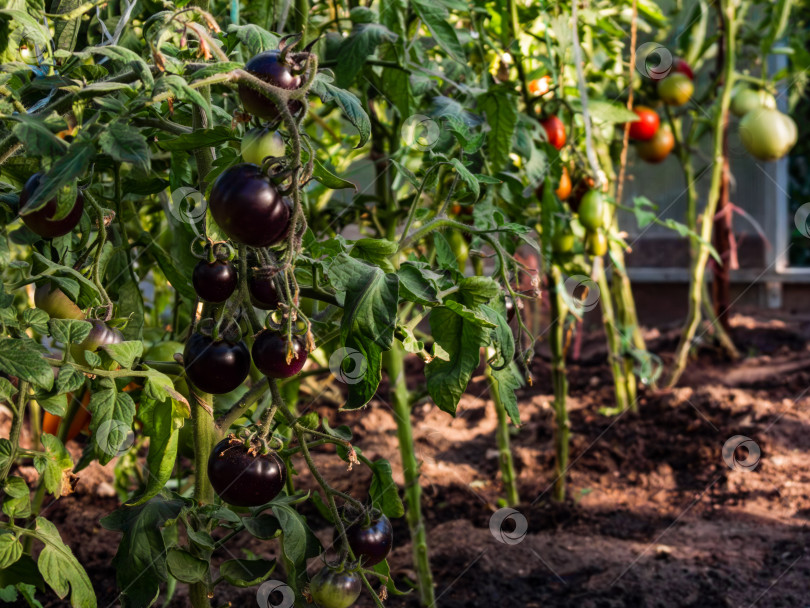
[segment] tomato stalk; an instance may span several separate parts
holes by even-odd
[[[484,373],[488,383],[490,395],[493,401],[497,417],[496,438],[499,454],[499,462],[504,489],[506,493],[506,506],[516,506],[519,502],[519,498],[516,475],[510,446],[509,421],[507,413],[498,390],[498,382],[492,373],[491,368],[488,364]]]
[[[556,458],[555,463],[555,477],[553,493],[554,500],[561,502],[565,500],[566,492],[566,473],[568,466],[569,444],[570,429],[567,410],[568,383],[566,369],[564,349],[564,323],[567,312],[567,307],[562,295],[563,286],[561,269],[556,265],[552,265],[548,276],[550,288],[552,292],[550,301],[552,326],[549,337],[552,361],[552,383],[554,392],[555,434],[554,438]]]
[[[404,362],[403,350],[396,342],[389,351],[383,353],[383,362],[388,374],[390,385],[389,395],[396,420],[399,445],[405,483],[406,513],[413,549],[413,558],[417,576],[421,606],[432,607],[436,606],[432,573],[430,567],[426,530],[421,508],[421,492],[419,466],[415,453],[409,396],[403,362]]]
[[[635,412],[636,405],[628,401],[627,382],[624,364],[622,360],[621,345],[612,302],[611,293],[604,269],[604,261],[602,257],[594,257],[592,274],[600,290],[600,306],[602,313],[602,319],[607,341],[609,361],[614,381],[615,398],[617,410],[621,412],[631,407]]]

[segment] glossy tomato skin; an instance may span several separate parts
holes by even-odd
[[[561,119],[554,115],[552,115],[540,121],[547,135],[549,143],[559,151],[566,143],[566,134],[564,125]]]
[[[64,319],[74,319],[78,320],[84,318],[84,314],[80,308],[61,290],[56,286],[47,280],[36,288],[34,298],[35,306],[47,312],[51,318]]]
[[[216,222],[229,238],[239,243],[255,247],[264,247],[276,244],[283,238],[288,229],[290,221],[290,207],[282,197],[273,183],[263,174],[258,166],[246,163],[234,166],[223,172],[216,180],[211,190],[209,203],[211,212]]]
[[[209,337],[195,332],[187,341],[183,354],[185,370],[188,378],[196,387],[206,393],[219,394],[227,393],[238,387],[246,378],[250,370],[250,354],[245,344],[241,341],[234,343],[222,339],[215,341]]]
[[[84,205],[83,196],[79,193],[72,209],[64,218],[57,220],[51,219],[57,211],[57,203],[56,198],[50,200],[41,208],[31,213],[21,216],[22,221],[27,227],[38,235],[46,239],[52,239],[69,233],[77,226],[82,216]],[[43,173],[35,173],[26,182],[21,192],[19,202],[22,209],[39,186]]]
[[[234,292],[238,283],[236,270],[230,261],[215,260],[212,264],[205,260],[200,260],[194,268],[192,276],[192,282],[197,295],[204,301],[211,303],[218,303],[225,302]]]
[[[360,561],[362,566],[367,568],[384,561],[390,552],[393,544],[393,528],[390,521],[384,514],[377,519],[371,519],[367,527],[364,519],[346,527],[346,533],[347,539],[354,555]],[[339,535],[335,529],[334,539],[336,543],[339,539]]]
[[[319,608],[348,608],[354,604],[361,592],[362,584],[358,575],[351,572],[339,572],[325,566],[311,579],[309,586],[312,597]]]
[[[263,505],[274,499],[283,489],[286,478],[286,469],[283,462],[274,452],[252,455],[241,441],[226,437],[213,448],[208,461],[208,475],[214,490],[224,502],[240,507],[254,507]]]
[[[264,159],[268,157],[282,157],[285,153],[285,143],[279,132],[266,128],[254,128],[247,132],[244,136],[241,142],[241,154],[244,161],[251,164],[261,165]]]
[[[633,110],[640,119],[630,123],[630,128],[629,135],[631,139],[638,141],[645,141],[649,140],[655,135],[659,128],[660,124],[660,117],[653,109],[643,106],[637,106]]]
[[[86,339],[79,344],[79,347],[84,350],[94,351],[102,346],[121,343],[123,339],[121,332],[117,329],[110,327],[101,321],[95,320],[91,321],[93,326]]]
[[[250,299],[253,306],[263,310],[275,310],[278,306],[281,300],[273,278],[265,277],[258,277],[251,274],[248,278],[247,283]]]
[[[580,222],[587,230],[596,230],[602,227],[604,223],[605,205],[604,199],[602,193],[595,189],[591,189],[583,197],[580,204],[578,212]]]
[[[564,165],[561,175],[558,187],[555,191],[558,198],[562,201],[566,200],[571,195],[572,187],[572,181],[568,169]]]
[[[773,95],[764,90],[756,90],[745,87],[735,91],[731,102],[730,109],[733,114],[738,117],[743,117],[749,112],[759,108],[776,109],[776,100]]]
[[[515,306],[513,298],[509,295],[506,294],[504,304],[506,314],[507,322],[511,322],[515,315],[516,309],[515,311]]]
[[[747,113],[739,123],[739,135],[744,147],[755,158],[766,161],[776,160],[788,153],[796,141],[797,131],[795,123],[792,118],[776,110],[765,108],[758,108]]]
[[[270,50],[258,54],[249,60],[245,65],[245,70],[260,79],[270,84],[283,89],[293,90],[301,87],[301,77],[293,74],[288,66],[281,62],[281,52],[277,50]],[[259,92],[244,84],[240,84],[238,89],[245,111],[253,115],[266,120],[273,120],[279,117],[279,112],[274,102]],[[295,115],[302,107],[302,102],[298,100],[293,100],[288,103],[288,109]]]
[[[683,105],[689,101],[694,91],[694,85],[691,79],[684,74],[675,72],[666,77],[658,83],[658,94],[661,100],[668,105],[677,106]]]
[[[256,336],[251,352],[254,364],[265,375],[269,377],[279,379],[292,377],[300,372],[307,359],[306,346],[303,339],[297,335],[292,335],[294,356],[290,363],[286,362],[287,350],[287,337],[275,331],[269,330],[264,330]]]
[[[648,162],[653,163],[659,163],[666,159],[674,148],[675,142],[673,132],[668,128],[660,128],[650,140],[639,142],[636,147],[639,157]]]

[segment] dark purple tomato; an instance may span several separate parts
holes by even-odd
[[[367,526],[364,518],[346,528],[347,539],[354,555],[360,561],[362,566],[368,568],[383,561],[391,551],[393,540],[393,529],[390,521],[384,514],[377,519],[372,519]],[[335,529],[335,542],[338,542],[339,535]]]
[[[319,608],[348,608],[354,604],[360,594],[362,586],[361,580],[356,573],[344,571],[339,572],[325,565],[311,580],[309,586],[312,597]]]
[[[219,394],[227,393],[238,387],[246,378],[250,369],[250,354],[244,342],[232,342],[222,339],[215,341],[210,337],[195,332],[188,340],[183,352],[185,371],[189,380],[198,388],[206,393]]]
[[[215,260],[212,264],[205,260],[200,260],[194,269],[192,277],[193,286],[200,299],[212,303],[218,303],[225,302],[232,294],[237,286],[237,273],[230,261]]]
[[[293,335],[293,359],[287,364],[287,336],[271,330],[264,330],[256,336],[251,352],[254,364],[266,376],[279,379],[294,376],[300,372],[307,358],[306,346],[303,338],[297,335]]]
[[[275,310],[278,306],[280,299],[274,279],[267,277],[258,277],[254,275],[249,275],[247,282],[251,302],[254,307],[264,310]]]
[[[242,442],[226,437],[213,448],[208,460],[208,475],[214,490],[223,501],[238,507],[252,507],[264,505],[276,497],[284,487],[286,476],[286,469],[282,460],[273,452],[252,455]]]
[[[34,212],[21,216],[23,222],[27,227],[38,235],[46,239],[50,239],[68,234],[77,226],[82,216],[84,205],[83,196],[79,193],[72,209],[64,218],[57,220],[50,219],[57,213],[57,201],[54,197],[42,207]],[[42,173],[35,173],[26,182],[20,195],[20,208],[24,207],[36,190],[43,175]]]
[[[210,210],[216,222],[229,238],[239,243],[255,247],[264,247],[276,244],[283,238],[288,229],[290,221],[290,207],[279,193],[276,187],[261,171],[257,165],[249,164],[239,164],[224,171],[215,181],[210,194]]]
[[[281,52],[277,50],[271,50],[260,53],[249,60],[245,65],[245,70],[260,79],[272,85],[284,89],[293,90],[301,87],[301,77],[292,73],[290,67],[280,61]],[[274,101],[245,84],[240,84],[238,88],[239,95],[246,112],[263,119],[270,120],[276,119],[280,114]],[[288,103],[288,108],[294,115],[302,108],[302,102],[298,100],[293,100]]]

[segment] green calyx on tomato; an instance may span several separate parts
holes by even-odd
[[[785,156],[796,143],[798,130],[795,123],[791,117],[774,109],[764,108],[758,108],[749,112],[744,116],[739,125],[739,135],[743,145],[750,154],[758,159],[766,161],[776,160]]]
[[[691,79],[683,73],[672,73],[658,83],[658,94],[661,100],[668,105],[679,106],[688,102],[694,91],[694,85]]]
[[[596,230],[602,227],[605,222],[605,215],[607,208],[603,194],[599,191],[595,189],[591,189],[583,196],[579,206],[578,212],[579,220],[583,227],[590,230]]]
[[[286,150],[284,141],[279,132],[266,128],[254,128],[245,133],[241,142],[241,153],[243,160],[247,163],[251,163],[260,166],[266,157],[280,157],[284,156]]]

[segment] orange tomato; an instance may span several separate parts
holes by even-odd
[[[530,92],[535,95],[544,95],[550,90],[551,86],[551,77],[547,75],[537,79],[531,80],[528,86]]]
[[[570,196],[572,189],[572,182],[567,167],[564,166],[561,175],[559,185],[555,192],[557,196],[561,201],[566,200]]]

